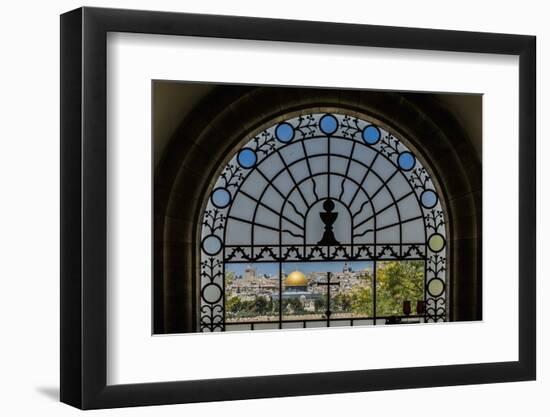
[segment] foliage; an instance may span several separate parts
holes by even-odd
[[[232,271],[227,271],[225,275],[225,285],[227,286],[231,286],[235,278],[235,273]]]
[[[424,296],[424,265],[423,261],[385,261],[377,263],[376,290],[376,300],[377,316],[403,316],[403,301],[410,300],[412,306],[416,306],[416,300],[423,300]],[[373,296],[372,279],[369,274],[362,278],[368,280],[368,285],[356,287],[346,293],[339,293],[331,299],[331,311],[336,312],[348,312],[362,316],[373,316]]]
[[[376,280],[376,313],[377,317],[399,316],[403,315],[403,301],[410,300],[413,309],[410,313],[415,314],[416,300],[424,300],[424,261],[381,261],[377,263]],[[351,313],[356,316],[373,317],[373,276],[369,273],[365,273],[360,278],[364,281],[362,285],[357,285],[346,292],[332,292],[330,303],[330,308],[333,313]],[[279,309],[278,300],[264,295],[258,295],[251,299],[247,299],[236,296],[231,296],[226,299],[225,309],[228,318],[252,318],[258,316],[267,316],[278,315]],[[312,313],[305,309],[299,298],[282,299],[282,310],[284,314],[300,315]],[[327,303],[326,296],[314,300],[315,313],[324,315],[327,309]],[[234,279],[233,275],[228,279]]]
[[[376,296],[377,316],[382,316],[403,315],[403,301],[409,300],[414,309],[417,300],[424,300],[424,261],[389,261],[378,263],[377,276],[377,289]],[[414,310],[410,313],[414,314]]]
[[[283,312],[291,314],[304,314],[305,312],[304,306],[303,306],[301,301],[297,298],[294,298],[286,300],[284,298],[282,302]]]
[[[226,313],[229,318],[251,318],[257,316],[266,316],[278,314],[278,301],[274,302],[266,297],[260,295],[251,300],[244,300],[237,296],[232,296],[226,299],[225,309]]]

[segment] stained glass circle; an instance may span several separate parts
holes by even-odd
[[[211,199],[213,204],[218,208],[224,208],[228,206],[231,202],[231,195],[227,189],[223,188],[217,188],[213,191]]]
[[[239,153],[237,159],[238,162],[240,166],[246,169],[247,169],[251,168],[255,166],[257,160],[257,156],[255,152],[251,149],[249,148],[243,148]]]
[[[283,143],[287,143],[291,141],[293,139],[294,135],[294,130],[293,126],[288,123],[284,122],[285,123],[280,123],[277,127],[275,131],[276,138],[281,142]]]
[[[444,282],[440,279],[438,278],[434,278],[429,281],[428,286],[428,291],[432,297],[437,297],[439,296],[444,292],[445,286]]]
[[[212,303],[216,303],[220,301],[222,297],[223,293],[223,291],[221,287],[217,284],[213,283],[210,283],[203,287],[202,292],[202,296],[207,302]]]
[[[429,209],[434,207],[437,205],[438,199],[437,194],[432,190],[425,190],[421,195],[421,202],[423,206],[424,207]]]
[[[221,251],[222,245],[220,238],[214,235],[210,235],[206,237],[205,237],[202,242],[202,246],[205,253],[209,255],[215,255]]]
[[[372,145],[376,144],[379,140],[381,135],[380,131],[377,127],[373,125],[369,125],[363,130],[362,135],[363,140],[368,144]]]
[[[329,135],[333,133],[337,130],[338,126],[338,122],[336,118],[332,115],[330,114],[325,114],[320,120],[320,127],[321,131],[327,135]]]
[[[441,234],[437,233],[431,235],[428,241],[428,245],[431,250],[436,253],[442,251],[445,246],[445,239]]]
[[[410,170],[415,166],[416,160],[414,156],[411,152],[407,151],[405,151],[399,154],[398,163],[401,169],[405,171],[409,171]]]

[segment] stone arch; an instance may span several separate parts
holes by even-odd
[[[348,113],[359,117],[367,114],[386,129],[408,139],[407,144],[433,171],[438,187],[444,190],[444,204],[451,227],[449,244],[450,272],[453,277],[449,312],[451,320],[472,320],[481,318],[481,270],[480,266],[481,242],[481,170],[479,160],[464,130],[451,114],[420,95],[352,90],[286,89],[263,87],[224,86],[223,94],[215,90],[188,116],[172,139],[155,173],[155,258],[154,273],[163,279],[155,279],[155,333],[168,333],[192,331],[197,327],[197,306],[198,290],[196,283],[199,234],[199,216],[203,211],[207,193],[232,151],[247,137],[266,128],[269,121],[277,120],[282,121],[307,109],[315,109],[321,113],[344,109]]]

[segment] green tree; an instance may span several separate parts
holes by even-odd
[[[377,263],[376,286],[376,302],[377,316],[382,316],[403,315],[403,301],[407,300],[411,301],[411,307],[414,308],[416,300],[423,300],[424,296],[424,261],[386,261]],[[414,315],[414,311],[410,312]]]
[[[230,317],[234,317],[240,312],[242,308],[242,304],[240,298],[236,296],[233,296],[226,299],[225,306],[227,312],[230,313]]]
[[[257,315],[264,315],[267,313],[268,309],[268,303],[264,296],[259,296],[255,298],[255,311]]]
[[[284,311],[288,311],[288,310],[292,311],[292,314],[301,314],[305,313],[305,310],[303,306],[301,301],[297,298],[292,298],[287,300],[283,300],[283,309]]]
[[[352,294],[348,293],[337,293],[331,300],[331,311],[336,312],[351,312],[352,304]]]
[[[324,296],[318,299],[315,299],[314,303],[315,311],[315,312],[320,313],[325,313],[326,309],[327,309],[326,296]]]
[[[227,271],[225,275],[225,284],[226,286],[230,286],[233,282],[235,278],[235,275],[233,271]]]
[[[367,287],[354,288],[351,293],[351,312],[358,315],[367,316],[372,316],[373,310],[373,306],[372,285]]]

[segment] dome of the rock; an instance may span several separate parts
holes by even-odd
[[[305,276],[302,272],[298,271],[292,271],[286,278],[284,282],[286,287],[306,287],[307,285],[307,280]]]

